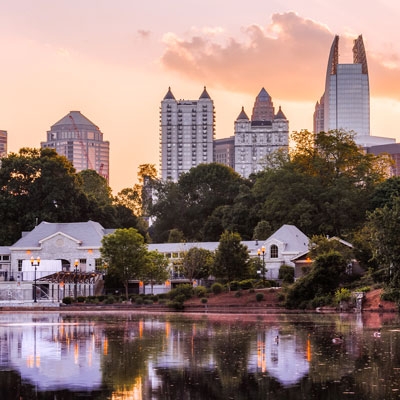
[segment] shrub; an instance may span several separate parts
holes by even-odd
[[[113,304],[115,302],[115,298],[113,296],[109,296],[105,299],[104,303],[107,304]]]
[[[190,299],[193,295],[193,289],[192,285],[188,284],[182,284],[173,289],[169,292],[169,299],[172,300],[179,296],[183,296],[183,301]]]
[[[178,311],[183,310],[184,308],[184,304],[182,302],[174,301],[176,300],[172,301],[171,301],[167,303],[168,307],[173,308]]]
[[[142,297],[138,296],[135,298],[135,304],[140,305],[142,305],[144,301]]]
[[[76,300],[77,300],[78,303],[84,303],[85,299],[85,297],[83,296],[78,296]]]
[[[72,297],[64,297],[62,301],[63,301],[63,303],[68,305],[72,303]]]
[[[240,289],[246,290],[250,289],[254,287],[254,280],[252,279],[248,279],[246,280],[240,281],[239,284]]]
[[[394,288],[388,287],[390,288],[385,288],[381,295],[381,299],[385,301],[389,301],[397,303],[400,303],[400,289],[396,288]]]
[[[213,294],[218,295],[216,294],[221,294],[223,291],[224,290],[223,285],[217,282],[215,283],[211,286],[211,290]]]
[[[282,265],[279,269],[279,280],[280,278],[283,282],[284,283],[289,283],[289,284],[294,282],[294,268],[290,266],[286,265]]]
[[[193,289],[195,296],[201,298],[206,296],[207,291],[206,287],[202,286],[198,286]]]
[[[242,296],[242,292],[243,291],[239,290],[235,292],[235,297],[241,297]]]
[[[231,291],[237,291],[240,287],[240,283],[237,281],[233,281],[229,282],[229,287]]]
[[[201,297],[201,302],[202,304],[206,304],[208,301],[208,299],[204,297],[202,299]]]
[[[335,302],[338,303],[342,302],[343,301],[348,301],[351,299],[352,295],[350,290],[346,288],[341,288],[335,291]]]
[[[149,299],[146,299],[143,301],[144,305],[152,305],[154,303],[153,300]]]
[[[257,293],[256,296],[256,300],[257,302],[261,302],[264,298],[264,294],[262,293]]]

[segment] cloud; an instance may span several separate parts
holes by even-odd
[[[142,29],[139,29],[137,32],[138,36],[142,39],[146,40],[147,39],[151,36],[151,31]]]
[[[224,32],[223,41],[216,36],[219,31],[209,29],[192,33],[189,38],[181,38],[172,33],[164,35],[165,52],[160,60],[164,68],[207,85],[254,95],[264,86],[272,97],[289,100],[316,101],[323,94],[326,70],[329,52],[334,36],[327,26],[312,20],[303,18],[293,12],[272,14],[270,23],[265,27],[255,24],[242,28],[243,36],[242,41]],[[400,80],[396,75],[400,76],[398,65],[393,69],[394,54],[386,58],[386,65],[383,58],[375,55],[367,50],[367,58],[371,74],[380,74],[373,81],[376,86],[370,91],[379,96],[400,96]],[[351,49],[352,38],[341,34],[340,49]],[[386,76],[390,77],[397,82],[391,85]],[[344,60],[341,55],[339,62],[352,62],[352,60]]]

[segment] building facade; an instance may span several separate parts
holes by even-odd
[[[228,138],[216,139],[214,141],[214,162],[228,166],[234,169],[235,167],[235,140],[234,136]]]
[[[74,166],[77,172],[88,169],[94,170],[100,175],[109,181],[109,142],[103,140],[103,134],[98,127],[78,111],[72,111],[53,125],[47,133],[47,140],[41,143],[41,148],[54,148],[58,154],[66,157]]]
[[[339,64],[339,36],[335,36],[334,40],[331,47],[328,60],[325,85],[325,91],[320,102],[316,106],[314,116],[314,130],[318,129],[315,133],[321,130],[321,125],[317,123],[323,119],[324,132],[342,129],[348,131],[354,131],[357,136],[370,136],[370,101],[369,78],[366,54],[361,34],[354,42],[353,51],[353,64]]]
[[[263,87],[255,100],[251,120],[248,117],[243,107],[234,124],[235,130],[235,171],[247,179],[250,174],[258,172],[268,165],[268,157],[278,150],[288,151],[289,145],[289,122],[280,107],[276,115],[271,97]]]
[[[7,135],[7,131],[4,130],[0,130],[0,157],[5,157],[7,154],[7,146],[8,140]]]
[[[192,168],[200,164],[213,162],[213,142],[215,134],[215,115],[214,104],[205,87],[198,100],[176,100],[170,88],[161,103],[160,114],[160,174],[162,180],[168,180],[177,181],[182,173],[187,172]]]

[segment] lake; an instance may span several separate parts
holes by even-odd
[[[179,313],[153,314],[134,310],[127,312],[111,311],[91,312],[5,312],[0,314],[0,400],[58,399],[92,399],[133,400],[158,399],[271,399],[400,399],[400,327],[398,315],[389,313],[337,314],[270,314],[262,315],[240,314],[193,314]],[[343,336],[339,343],[333,343],[332,339]]]

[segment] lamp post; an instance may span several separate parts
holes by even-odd
[[[74,273],[75,271],[74,280],[74,284],[75,282],[74,289],[74,297],[76,300],[77,296],[77,276],[79,261],[77,258],[74,262]]]
[[[32,268],[33,266],[34,268],[34,294],[33,292],[34,303],[38,302],[37,301],[37,283],[36,285],[37,275],[36,277],[37,268],[40,264],[40,257],[37,257],[37,259],[34,259],[33,255],[30,260]]]
[[[261,249],[258,249],[258,255],[260,259],[262,254],[262,273],[263,283],[263,287],[265,287],[265,249],[266,251],[265,246],[262,246]]]

